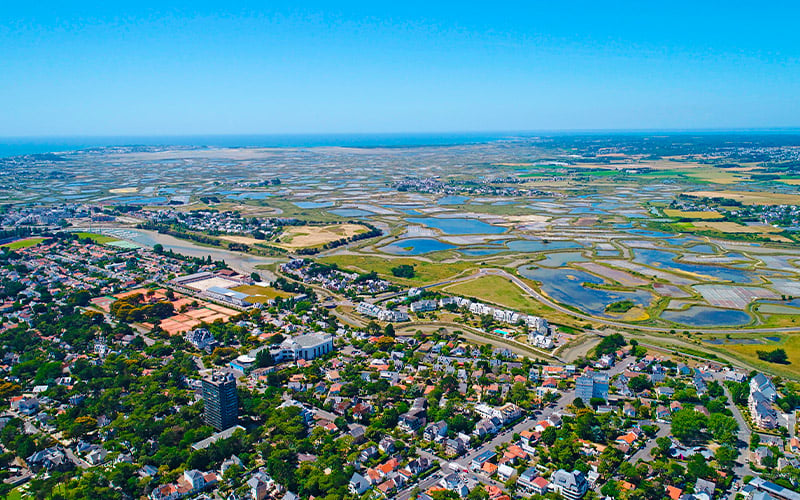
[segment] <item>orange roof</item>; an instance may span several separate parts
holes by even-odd
[[[635,485],[627,481],[622,481],[620,482],[620,486],[622,489],[629,490],[633,490],[637,487]]]
[[[518,446],[516,445],[511,445],[510,447],[509,445],[507,452],[516,457],[521,458],[525,458],[528,454]]]
[[[678,500],[682,494],[683,493],[681,489],[675,487],[670,485],[668,485],[667,487],[666,485],[666,490],[669,497],[674,500]]]
[[[482,470],[491,476],[492,475],[496,472],[498,467],[494,464],[490,462],[485,462],[482,467]]]
[[[491,498],[493,498],[502,494],[502,490],[498,487],[494,485],[490,484],[489,484],[485,486],[485,489]]]

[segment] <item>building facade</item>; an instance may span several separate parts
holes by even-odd
[[[237,424],[238,412],[238,399],[236,389],[236,381],[232,373],[226,373],[216,372],[204,378],[202,383],[204,404],[204,421],[219,431],[229,428]]]

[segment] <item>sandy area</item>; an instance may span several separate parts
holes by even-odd
[[[326,226],[292,226],[287,228],[284,234],[280,238],[279,246],[290,249],[313,247],[366,232],[367,228],[359,224],[334,224]]]

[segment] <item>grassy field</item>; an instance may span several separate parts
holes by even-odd
[[[773,335],[781,337],[781,342],[774,342],[768,341],[763,344],[728,344],[724,345],[724,349],[729,352],[766,371],[789,377],[796,379],[800,378],[800,335],[795,334],[791,335]],[[776,348],[782,348],[786,351],[790,364],[785,365],[770,363],[758,359],[757,351],[761,350],[770,351]]]
[[[2,245],[0,247],[9,248],[10,250],[14,250],[31,247],[43,242],[46,238],[28,238],[19,240]]]
[[[466,262],[442,263],[428,262],[405,257],[397,258],[390,258],[350,255],[336,255],[319,259],[322,263],[331,264],[337,264],[340,268],[353,270],[366,273],[373,272],[397,282],[418,285],[433,283],[441,281],[464,272],[476,266],[472,263]],[[416,275],[410,279],[397,278],[392,275],[391,269],[402,264],[413,265]]]
[[[119,240],[119,238],[109,236],[105,236],[100,234],[84,232],[75,233],[79,238],[84,239],[88,238],[92,240],[95,244],[103,244]]]
[[[251,297],[247,300],[252,303],[264,303],[277,297],[281,297],[284,298],[292,296],[292,294],[270,287],[266,287],[255,285],[243,285],[232,288],[232,290],[250,295]]]
[[[665,209],[664,212],[668,217],[696,219],[706,220],[723,218],[723,215],[713,211],[688,211],[673,209]]]
[[[586,322],[580,323],[570,316],[555,310],[542,304],[530,297],[512,282],[503,277],[489,275],[451,285],[446,285],[440,289],[445,292],[473,298],[525,313],[546,317],[550,322],[572,326],[580,326]]]

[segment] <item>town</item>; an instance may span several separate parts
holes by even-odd
[[[55,233],[32,245],[2,250],[2,391],[6,405],[0,420],[5,495],[19,484],[31,495],[55,494],[63,498],[109,497],[269,499],[320,497],[426,499],[457,498],[641,498],[708,499],[733,497],[793,499],[800,463],[794,410],[800,399],[796,383],[712,361],[647,348],[618,334],[606,335],[590,353],[570,364],[547,361],[560,334],[543,318],[417,288],[404,289],[389,281],[331,269],[300,258],[279,267],[275,281],[238,274],[221,263],[110,241],[91,234]],[[464,328],[483,329],[487,338],[503,339],[511,328],[524,329],[529,346],[543,352],[539,358],[467,339],[459,328],[442,328],[430,333],[395,330],[403,322],[442,309],[462,318]],[[348,319],[322,292],[360,300]]]

